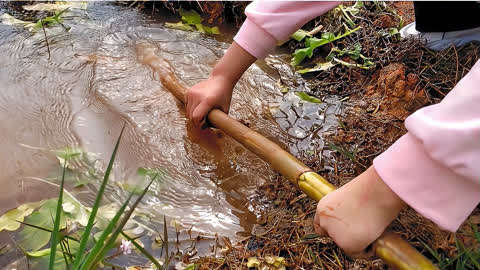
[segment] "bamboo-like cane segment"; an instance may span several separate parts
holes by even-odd
[[[335,187],[296,158],[276,144],[232,118],[231,118],[221,110],[215,109],[208,114],[208,121],[215,127],[223,131],[268,163],[277,171],[296,185],[311,198],[318,201],[327,194],[335,190]],[[419,269],[428,270],[438,268],[405,241],[398,236],[389,233],[381,236],[374,244],[376,254],[388,264],[400,270],[415,270]],[[157,73],[162,84],[179,100],[185,105],[187,88],[177,81],[169,63],[156,55],[156,48],[145,43],[137,44],[137,55],[140,62],[151,67]]]

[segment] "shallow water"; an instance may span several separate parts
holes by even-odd
[[[72,28],[67,32],[61,25],[47,29],[50,52],[50,59],[43,32],[32,33],[22,27],[0,24],[0,169],[0,214],[23,203],[55,196],[58,189],[37,180],[49,178],[60,173],[57,159],[50,150],[71,146],[77,146],[96,156],[95,168],[101,170],[105,168],[123,124],[126,125],[107,196],[107,201],[122,202],[127,193],[115,183],[135,184],[137,167],[163,168],[169,173],[166,180],[152,187],[153,192],[146,196],[139,209],[149,213],[152,220],[161,223],[164,215],[195,231],[234,237],[240,232],[248,232],[255,222],[262,205],[250,200],[259,184],[272,178],[275,174],[264,162],[235,142],[216,131],[194,131],[188,124],[183,107],[158,81],[150,69],[138,62],[135,47],[140,42],[147,42],[157,47],[159,54],[171,63],[178,78],[188,86],[208,77],[209,72],[228,47],[228,42],[223,42],[196,32],[187,32],[165,28],[158,17],[150,18],[135,10],[104,3],[89,3],[87,9],[71,9],[65,16],[65,25]],[[298,79],[296,84],[286,85],[290,91],[282,95],[280,83],[295,78],[282,56],[274,56],[250,68],[236,86],[230,114],[297,155],[314,150],[313,145],[323,147],[321,134],[336,125],[335,114],[339,113],[340,105],[335,97],[327,97],[323,104],[305,103],[292,92],[309,89]],[[93,201],[93,193],[87,191],[79,195],[87,205]],[[77,162],[74,167],[80,171],[89,169],[89,164]],[[9,238],[3,234],[0,240]]]

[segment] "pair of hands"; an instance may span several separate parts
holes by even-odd
[[[315,231],[320,234],[329,236],[348,254],[354,257],[365,256],[364,250],[383,233],[385,229],[398,215],[404,204],[402,200],[383,182],[372,166],[363,173],[342,187],[326,196],[318,203],[314,221]],[[187,116],[197,128],[205,125],[205,118],[210,110],[217,108],[227,113],[231,102],[232,92],[234,84],[230,81],[222,77],[211,76],[210,78],[197,84],[190,88],[187,94]]]

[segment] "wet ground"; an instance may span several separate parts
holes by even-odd
[[[152,18],[131,9],[107,3],[89,2],[86,8],[71,8],[64,16],[64,26],[59,25],[46,29],[47,43],[43,31],[32,32],[19,25],[0,24],[0,171],[0,214],[23,203],[56,196],[57,188],[43,182],[59,174],[59,164],[51,150],[72,146],[79,147],[89,153],[90,161],[74,163],[75,170],[86,171],[93,169],[100,172],[104,169],[122,126],[126,126],[106,201],[122,202],[128,193],[122,187],[135,184],[137,167],[161,168],[167,171],[167,176],[161,184],[156,184],[139,209],[149,215],[151,223],[162,223],[164,215],[197,232],[234,238],[250,231],[262,206],[250,199],[259,185],[275,177],[275,173],[265,163],[238,144],[219,132],[193,130],[189,125],[183,107],[157,80],[150,69],[138,62],[135,47],[140,42],[147,42],[157,47],[159,54],[174,66],[177,77],[188,86],[206,78],[215,63],[228,47],[228,40],[197,33],[165,28],[158,17]],[[236,86],[230,114],[281,145],[296,155],[311,152],[323,146],[322,133],[336,126],[337,121],[335,115],[340,113],[340,103],[335,96],[325,97],[322,104],[304,102],[293,92],[309,90],[300,78],[295,78],[283,55],[276,55],[251,67]],[[82,189],[72,189],[87,205],[93,201],[96,182]],[[1,232],[0,241],[9,241],[10,236]],[[7,13],[8,9],[1,9],[0,15]],[[300,81],[285,85],[284,81]]]

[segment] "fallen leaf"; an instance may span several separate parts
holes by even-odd
[[[304,92],[296,92],[295,94],[301,99],[308,102],[315,103],[321,103],[323,102],[319,99],[315,97],[311,96]]]
[[[178,23],[165,23],[165,26],[169,28],[181,30],[188,31],[192,31],[194,30],[193,27],[187,24],[182,23],[184,22],[179,21]]]

